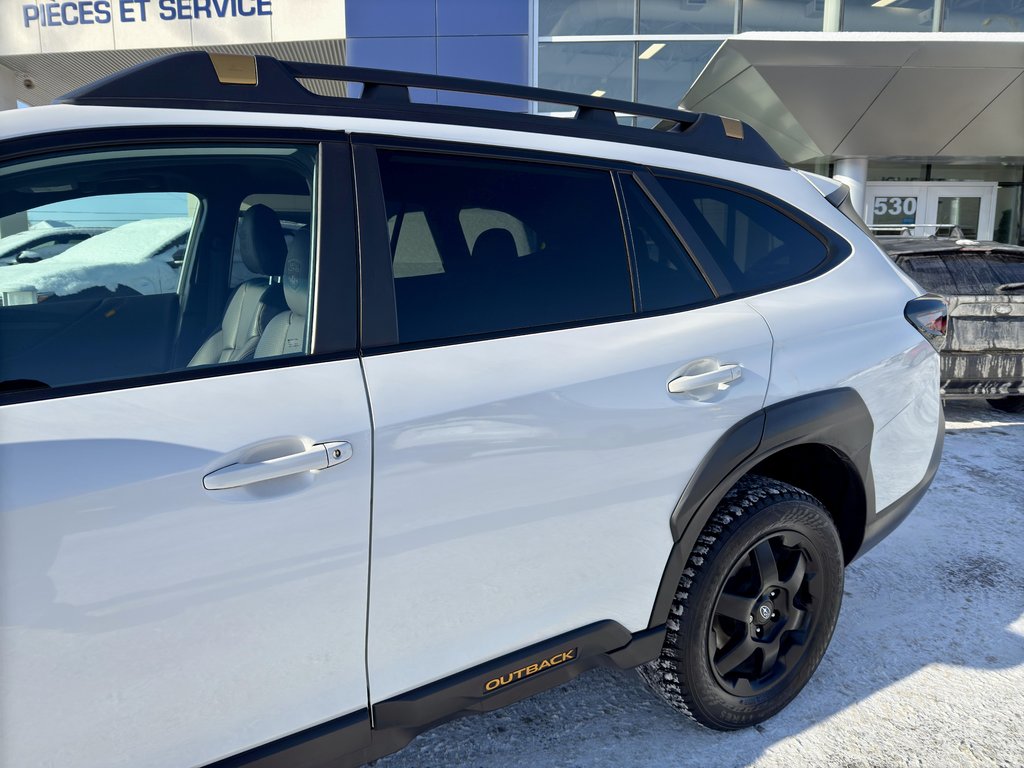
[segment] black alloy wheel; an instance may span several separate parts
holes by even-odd
[[[760,723],[780,711],[799,693],[816,669],[830,641],[839,613],[843,589],[844,561],[841,543],[831,516],[816,498],[791,485],[759,476],[747,476],[725,496],[703,530],[685,568],[671,608],[664,646],[658,659],[640,667],[640,674],[667,703],[705,726],[719,730],[732,730]]]
[[[708,655],[717,681],[727,692],[740,696],[751,696],[765,692],[782,682],[787,671],[799,665],[820,612],[816,610],[823,600],[822,581],[817,579],[820,565],[813,559],[814,548],[807,537],[795,531],[785,531],[764,538],[748,550],[735,564],[726,579],[716,601],[708,638]]]

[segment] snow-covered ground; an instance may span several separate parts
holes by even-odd
[[[728,734],[707,731],[681,718],[647,691],[633,671],[594,670],[561,687],[498,712],[460,719],[420,736],[402,752],[376,762],[379,768],[443,766],[505,767],[566,766],[814,766],[869,767],[1024,766],[1024,417],[1003,414],[980,405],[958,403],[948,406],[945,454],[934,484],[913,515],[885,541],[848,569],[843,609],[834,639],[816,675],[792,705],[761,727]]]

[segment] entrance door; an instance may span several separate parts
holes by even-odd
[[[994,203],[997,185],[993,183],[985,184],[976,184],[944,183],[928,189],[926,217],[928,221],[936,225],[936,234],[941,237],[951,235],[954,229],[959,228],[965,238],[979,240],[992,240],[994,223]]]
[[[867,185],[866,221],[874,232],[880,235],[924,237],[931,236],[950,237],[957,227],[966,239],[992,240],[994,224],[994,205],[997,185],[993,183],[973,182],[909,183],[873,182]]]

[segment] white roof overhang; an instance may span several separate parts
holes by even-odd
[[[1024,33],[747,33],[726,40],[682,99],[681,106],[691,110],[721,114],[748,121],[789,163],[821,158],[864,157],[952,157],[1024,159]]]

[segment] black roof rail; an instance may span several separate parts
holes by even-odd
[[[631,102],[527,86],[447,76],[313,63],[290,62],[263,55],[219,54],[193,50],[152,59],[68,93],[56,101],[63,104],[235,110],[369,116],[436,122],[453,122],[590,137],[651,145],[781,168],[788,167],[755,130],[737,120]],[[560,104],[576,108],[575,121],[484,109],[411,102],[409,88],[421,88]],[[357,99],[318,95],[302,85],[301,80],[326,80],[364,84],[362,95]],[[653,130],[619,125],[617,113],[657,119]],[[562,124],[561,129],[549,125],[552,120]],[[547,128],[539,128],[539,122],[547,120]],[[717,130],[711,129],[710,122],[718,123]]]

